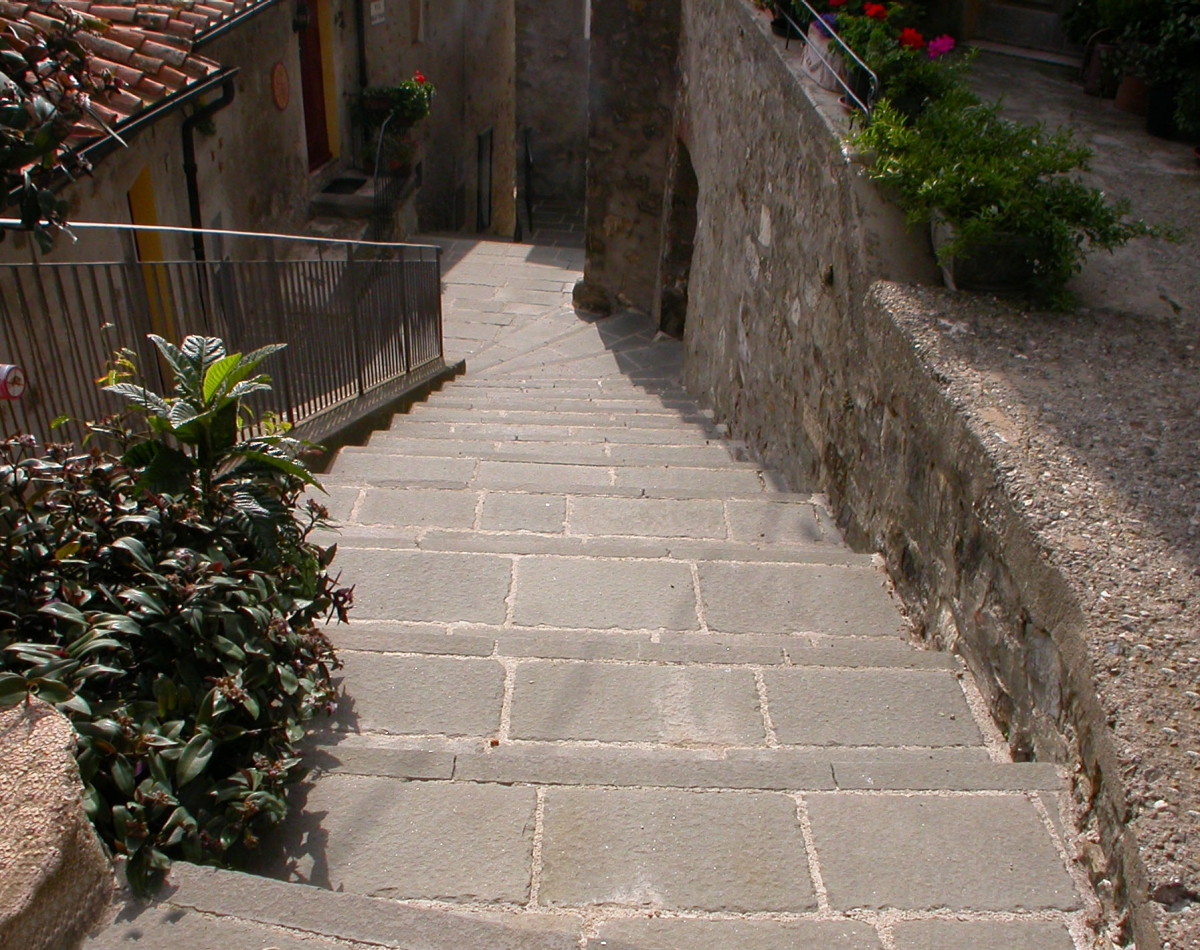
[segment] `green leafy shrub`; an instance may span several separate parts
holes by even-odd
[[[930,106],[915,122],[910,122],[885,100],[876,109],[868,126],[857,134],[856,145],[874,153],[870,176],[892,190],[911,224],[926,223],[936,211],[956,226],[957,238],[941,252],[943,261],[1003,237],[1025,238],[1032,250],[1037,295],[1041,302],[1061,309],[1071,302],[1064,285],[1081,268],[1087,252],[1096,248],[1111,250],[1136,237],[1166,233],[1141,221],[1128,221],[1129,204],[1108,201],[1103,193],[1082,183],[1069,173],[1087,169],[1091,151],[1075,142],[1070,130],[1051,132],[1040,125],[1026,125],[1002,119],[998,103],[983,104],[963,87]]]
[[[126,858],[127,877],[138,892],[154,888],[173,859],[234,866],[286,812],[286,789],[305,775],[298,747],[310,718],[336,701],[331,677],[339,662],[315,621],[333,615],[344,620],[352,596],[327,572],[335,553],[308,540],[327,512],[302,496],[313,480],[296,456],[300,444],[280,433],[242,440],[243,397],[270,386],[254,369],[275,347],[248,355],[226,354],[220,340],[189,336],[180,349],[154,338],[175,376],[175,394],[161,397],[135,382],[127,355],[115,362],[106,388],[130,399],[149,425],[136,433],[123,418],[98,428],[125,449],[119,458],[96,449],[73,457],[66,446],[52,446],[40,458],[30,437],[0,442],[0,706],[37,696],[67,714],[79,735],[78,760],[89,814],[109,848]]]

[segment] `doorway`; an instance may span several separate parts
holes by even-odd
[[[329,141],[327,116],[322,44],[317,0],[302,0],[297,9],[297,25],[303,25],[299,32],[299,39],[302,97],[309,170],[314,170],[328,162],[332,157]]]

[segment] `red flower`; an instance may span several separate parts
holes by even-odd
[[[888,15],[886,8],[882,4],[869,3],[865,3],[863,7],[863,12],[867,17],[881,21],[886,20]]]
[[[414,74],[414,79],[417,83],[422,85],[426,84],[427,80],[425,76],[418,70]]]
[[[899,39],[899,43],[903,47],[916,51],[924,48],[926,44],[924,38],[916,29],[910,28],[906,28],[902,30]]]
[[[847,3],[847,0],[828,0],[828,7],[835,8],[843,6]]]

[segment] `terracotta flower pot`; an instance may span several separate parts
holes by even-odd
[[[1146,116],[1148,108],[1149,88],[1143,78],[1128,74],[1123,76],[1116,95],[1115,104],[1117,108],[1138,116]]]

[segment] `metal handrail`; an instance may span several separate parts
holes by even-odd
[[[22,366],[29,384],[19,400],[0,400],[0,435],[21,431],[46,440],[80,441],[88,432],[86,423],[119,411],[122,406],[93,382],[114,350],[133,349],[148,380],[162,391],[169,383],[146,334],[155,333],[177,340],[190,332],[222,337],[231,351],[245,352],[269,343],[284,342],[288,347],[273,359],[276,389],[249,399],[256,414],[271,410],[295,425],[303,436],[317,442],[430,379],[445,368],[442,334],[440,248],[433,245],[411,245],[208,229],[81,222],[74,227],[103,231],[151,231],[267,240],[266,246],[228,243],[230,255],[211,260],[60,262],[0,263],[0,362]],[[346,255],[291,256],[286,243],[344,247]],[[56,422],[62,416],[72,420],[63,427]]]
[[[106,230],[132,232],[152,232],[208,235],[296,242],[319,245],[349,245],[395,249],[417,250],[440,255],[442,248],[436,245],[405,242],[386,242],[347,238],[328,238],[316,236],[204,228],[200,229],[180,226],[127,224],[123,223],[70,221],[62,230]],[[0,218],[0,229],[19,231],[25,230],[22,220],[15,218]]]
[[[818,48],[809,44],[807,35],[785,9],[780,7],[779,12],[790,25],[807,48],[811,47],[813,52],[829,70],[831,74],[845,92],[861,110],[866,115],[870,115],[879,93],[879,81],[877,76],[842,38],[832,26],[822,20],[823,27],[841,48],[869,77],[869,89],[866,104],[862,101],[850,86],[838,73],[835,67],[821,52]],[[812,14],[814,20],[820,20],[820,15],[807,0],[797,0]],[[786,42],[790,44],[791,36],[789,31]]]

